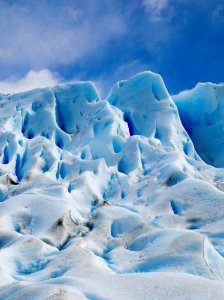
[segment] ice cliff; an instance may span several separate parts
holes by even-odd
[[[224,85],[199,84],[193,90],[171,97],[168,92],[162,79],[158,74],[143,72],[127,80],[115,83],[106,100],[102,100],[92,82],[64,84],[52,88],[38,89],[18,94],[0,95],[0,277],[0,299],[39,299],[204,299],[224,299],[224,172],[223,105]]]
[[[198,153],[203,159],[204,161],[217,167],[224,167],[224,154],[223,156],[224,146],[223,134],[224,130],[224,120],[223,116],[224,112],[224,84],[200,83],[192,90],[183,92],[173,97],[176,105],[177,105],[181,120],[185,128],[192,140]]]

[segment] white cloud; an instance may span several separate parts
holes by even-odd
[[[58,76],[53,73],[49,70],[48,69],[44,69],[40,71],[29,71],[23,78],[17,79],[13,78],[9,78],[3,81],[0,81],[0,93],[5,93],[3,94],[11,93],[20,92],[33,89],[35,88],[39,88],[48,87],[56,85],[59,81],[59,80]]]
[[[71,63],[78,63],[90,55],[99,56],[104,52],[105,47],[111,39],[120,38],[127,30],[124,17],[122,13],[116,9],[116,4],[102,4],[101,0],[95,1],[88,0],[84,1],[75,1],[65,0],[57,5],[52,1],[15,1],[11,4],[0,0],[0,61],[1,77],[3,72],[16,72],[22,70],[49,68],[54,68],[67,65]]]
[[[169,1],[170,0],[144,0],[143,3],[150,17],[151,21],[160,21],[162,17],[162,12],[168,7]]]

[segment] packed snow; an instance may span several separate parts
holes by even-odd
[[[143,72],[123,81],[116,83],[105,100],[101,99],[93,83],[87,82],[64,84],[51,88],[38,89],[16,94],[0,95],[0,221],[0,299],[14,300],[35,299],[89,299],[93,300],[112,299],[149,299],[153,300],[174,299],[224,299],[224,172],[223,111],[224,85],[200,84],[193,90],[171,97],[161,77],[151,72]]]

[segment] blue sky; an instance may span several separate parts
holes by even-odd
[[[64,0],[43,1],[39,0],[19,1],[0,1],[0,91],[4,92],[28,89],[36,86],[53,85],[59,82],[78,80],[93,80],[104,97],[116,80],[125,79],[140,71],[150,70],[161,74],[171,94],[194,87],[197,82],[211,81],[217,83],[224,81],[224,2],[219,0],[145,0],[76,0],[72,1]]]

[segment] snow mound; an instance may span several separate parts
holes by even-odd
[[[116,83],[105,100],[101,99],[93,83],[85,82],[59,85],[53,88],[38,89],[18,94],[0,95],[0,213],[1,224],[0,237],[0,267],[1,280],[0,299],[145,299],[147,294],[152,299],[223,299],[224,259],[224,234],[222,230],[224,223],[224,176],[222,168],[217,169],[205,163],[200,157],[207,162],[214,158],[213,165],[222,166],[222,143],[221,134],[222,120],[221,87],[199,85],[196,90],[173,97],[175,102],[169,94],[161,77],[151,72],[143,72],[127,80]],[[208,126],[207,118],[215,123]],[[199,102],[200,98],[201,111],[199,119]],[[214,133],[220,134],[216,140]]]

